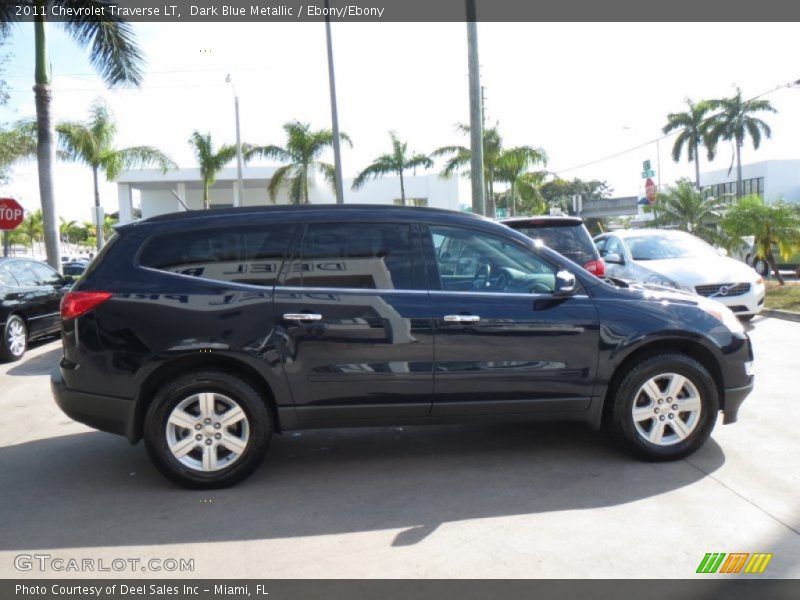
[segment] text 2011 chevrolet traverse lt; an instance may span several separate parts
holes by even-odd
[[[620,445],[646,460],[672,460],[691,454],[707,440],[720,410],[729,424],[753,386],[751,344],[740,323],[725,306],[699,297],[618,287],[602,280],[518,232],[476,216],[431,209],[355,205],[243,208],[166,215],[122,226],[62,303],[64,357],[51,379],[57,404],[73,419],[136,442],[143,438],[152,461],[169,479],[191,488],[222,487],[243,480],[260,464],[273,434],[302,428],[451,422],[472,419],[566,419],[607,426]]]

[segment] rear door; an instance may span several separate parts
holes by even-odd
[[[323,421],[391,418],[428,415],[433,395],[433,340],[428,295],[424,282],[418,228],[408,223],[352,222],[320,222],[308,224],[294,245],[291,260],[286,262],[275,292],[275,313],[284,342],[284,370],[291,389],[298,418],[305,423]]]
[[[42,263],[32,262],[31,266],[37,281],[38,286],[42,289],[43,294],[46,293],[45,306],[45,314],[42,325],[44,329],[53,330],[60,328],[60,303],[64,293],[63,289],[65,282],[62,276],[48,265]]]
[[[435,400],[432,415],[513,414],[582,411],[588,409],[593,391],[598,352],[598,319],[592,300],[580,291],[572,297],[557,298],[553,295],[556,268],[524,245],[478,229],[432,226],[423,230],[423,240],[433,276],[430,281],[435,333]],[[472,257],[473,271],[451,275],[451,260],[443,251],[454,244]]]

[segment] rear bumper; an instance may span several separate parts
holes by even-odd
[[[725,389],[724,406],[723,410],[724,414],[723,424],[729,424],[737,422],[739,408],[746,398],[752,391],[754,386],[753,381],[749,385],[742,387]]]
[[[60,368],[56,367],[51,373],[51,389],[56,403],[63,412],[72,419],[96,429],[107,432],[125,436],[131,439],[130,432],[133,421],[135,404],[133,400],[78,391],[70,389],[66,386],[61,373]]]

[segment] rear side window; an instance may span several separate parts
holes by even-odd
[[[597,259],[597,251],[588,232],[582,224],[565,224],[563,225],[550,225],[539,227],[521,227],[516,229],[530,238],[541,240],[542,243],[580,265]]]
[[[20,287],[21,286],[30,287],[38,285],[37,279],[34,273],[30,267],[31,263],[28,261],[13,261],[7,265],[9,270]]]
[[[294,225],[283,223],[258,226],[218,228],[165,234],[154,236],[147,244],[139,258],[140,265],[169,272],[220,281],[263,286],[272,286],[275,282],[293,234]]]
[[[18,285],[17,281],[11,273],[6,265],[0,265],[0,285],[14,286]]]
[[[287,271],[285,285],[308,287],[373,289],[414,289],[414,274],[411,227],[407,224],[365,223],[318,223],[309,225],[303,238],[300,257],[292,262]]]
[[[57,286],[63,283],[61,276],[53,269],[47,265],[39,263],[32,263],[31,267],[37,279],[39,285],[50,285]]]

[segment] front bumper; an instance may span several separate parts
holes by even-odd
[[[753,389],[754,383],[751,380],[751,383],[743,387],[724,389],[724,398],[723,411],[724,413],[723,424],[728,424],[735,423],[738,418],[738,412],[741,405]]]
[[[765,296],[765,292],[762,286],[757,294],[752,288],[748,293],[737,296],[714,296],[709,298],[717,301],[725,305],[732,310],[735,314],[743,316],[756,315],[761,312],[764,306]]]
[[[69,389],[65,383],[59,367],[56,367],[51,373],[51,389],[56,403],[63,412],[72,419],[96,429],[107,432],[125,436],[130,438],[130,426],[133,422],[135,403],[129,399],[95,394]]]

